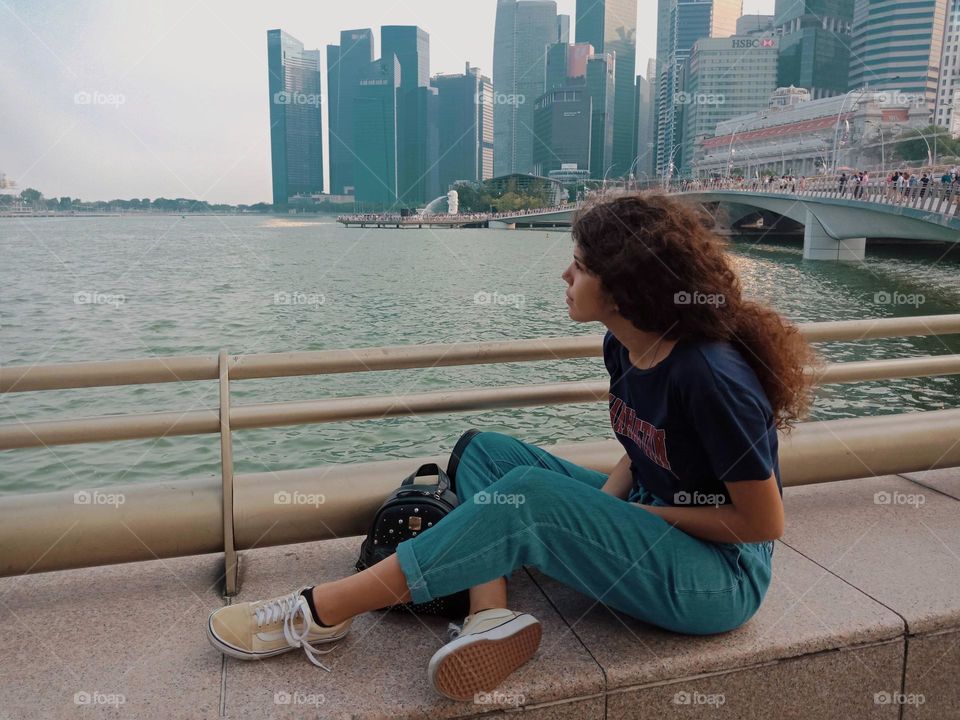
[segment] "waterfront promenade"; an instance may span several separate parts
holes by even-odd
[[[464,704],[448,701],[430,691],[424,671],[429,657],[446,639],[446,621],[395,612],[362,615],[346,640],[324,659],[333,672],[318,670],[297,654],[247,664],[220,655],[205,641],[204,624],[211,609],[352,573],[363,531],[377,506],[411,468],[447,457],[423,457],[234,475],[231,437],[250,428],[604,400],[609,384],[594,381],[261,404],[231,404],[231,380],[570,358],[600,356],[600,336],[536,340],[209,357],[179,357],[2,368],[0,392],[214,380],[220,385],[220,409],[162,412],[0,426],[0,448],[195,434],[220,435],[221,475],[100,489],[104,502],[69,491],[0,497],[0,609],[12,636],[0,660],[2,717],[260,718],[265,717],[380,718],[526,717],[531,718],[679,718],[697,716],[750,719],[957,718],[960,703],[960,464],[960,408],[802,423],[780,442],[787,530],[774,547],[774,579],[758,615],[733,632],[700,638],[669,633],[618,614],[527,567],[512,574],[510,606],[536,615],[545,629],[538,655],[499,688]],[[960,315],[804,324],[800,329],[811,343],[960,333]],[[959,373],[960,355],[943,355],[831,363],[815,377],[819,385]],[[606,473],[623,452],[616,440],[556,444],[550,450],[574,462]],[[283,502],[291,496],[325,497],[319,504]]]
[[[219,655],[202,633],[208,612],[226,602],[218,593],[219,557],[211,555],[0,579],[0,612],[8,627],[7,649],[1,659],[0,715],[6,719],[112,717],[147,719],[241,718],[424,719],[464,717],[593,720],[598,719],[703,717],[746,720],[950,719],[958,717],[960,641],[960,468],[785,488],[786,534],[775,545],[773,582],[760,612],[744,626],[723,636],[675,636],[611,611],[529,569],[514,573],[510,581],[511,606],[537,616],[545,633],[538,655],[497,690],[470,703],[455,703],[435,695],[427,683],[425,668],[432,653],[446,641],[446,621],[391,612],[359,616],[348,639],[323,659],[333,670],[329,674],[307,663],[299,651],[265,662],[245,663]],[[244,586],[235,601],[257,599],[302,584],[333,579],[352,572],[361,537],[251,550],[244,554]]]

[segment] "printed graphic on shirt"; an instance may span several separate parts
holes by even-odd
[[[657,428],[650,423],[636,416],[635,411],[631,408],[620,398],[610,392],[609,396],[610,416],[611,422],[614,432],[629,438],[641,448],[645,455],[658,465],[669,471],[671,467],[667,455],[665,440],[665,430]]]

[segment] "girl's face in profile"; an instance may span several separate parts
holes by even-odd
[[[562,278],[568,285],[566,292],[566,301],[570,318],[577,322],[602,321],[616,311],[615,305],[603,287],[600,279],[586,268],[582,261],[582,256],[579,248],[575,243],[572,261],[562,274]]]

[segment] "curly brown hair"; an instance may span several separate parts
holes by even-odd
[[[787,430],[808,412],[811,402],[811,377],[803,368],[820,364],[817,356],[796,327],[771,308],[743,298],[740,281],[729,260],[726,242],[712,231],[712,220],[693,207],[662,194],[645,192],[625,194],[588,205],[576,213],[571,233],[581,252],[586,269],[597,275],[619,308],[619,313],[640,330],[660,334],[668,340],[695,339],[730,341],[752,368],[771,404],[777,428]]]

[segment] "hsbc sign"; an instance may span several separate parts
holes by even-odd
[[[772,38],[735,38],[731,40],[733,49],[773,48],[777,47],[776,39]]]

